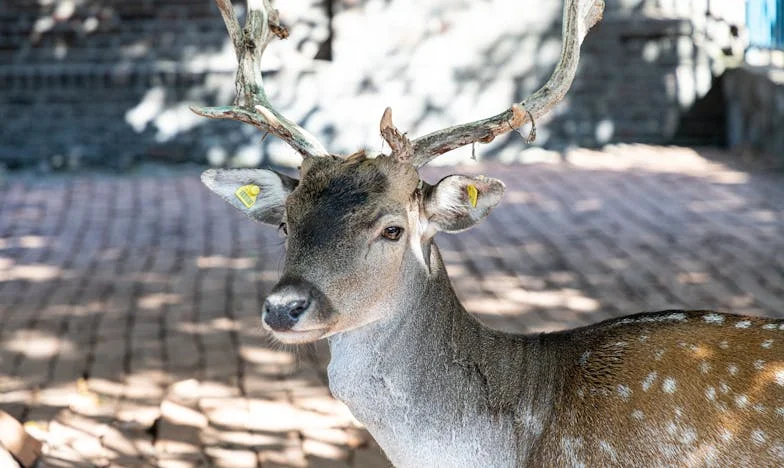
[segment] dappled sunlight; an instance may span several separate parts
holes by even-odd
[[[241,355],[248,363],[262,365],[267,365],[287,367],[295,363],[295,357],[293,353],[289,352],[273,350],[266,348],[260,347],[242,346],[240,350]]]
[[[599,306],[598,301],[592,299],[581,295],[578,291],[567,289],[556,291],[527,291],[521,289],[508,291],[501,296],[504,298],[509,299],[525,306],[548,308],[565,308],[578,311],[587,312],[597,310]]]
[[[218,332],[238,332],[244,330],[244,325],[237,321],[226,317],[219,317],[199,322],[196,322],[184,320],[174,324],[176,331],[192,335],[209,335]],[[260,323],[255,324],[251,330],[260,334],[264,333]]]
[[[14,376],[0,374],[0,399],[5,402],[13,400],[7,400],[9,392],[22,388],[26,385],[27,381],[24,377],[12,377]]]
[[[51,239],[43,236],[23,235],[23,236],[8,238],[0,238],[0,250],[19,248],[24,249],[38,249],[46,247],[51,241]]]
[[[293,121],[303,123],[335,153],[349,153],[361,147],[381,149],[376,123],[385,106],[395,101],[403,128],[418,136],[454,123],[468,115],[478,118],[496,113],[542,85],[558,58],[560,45],[559,5],[549,4],[531,11],[515,1],[497,0],[487,3],[454,5],[382,2],[352,2],[332,9],[313,2],[288,2],[280,13],[291,34],[287,41],[273,41],[266,50],[262,63],[269,100]],[[201,160],[211,150],[211,162],[235,166],[267,162],[296,166],[298,157],[276,139],[260,139],[257,130],[212,123],[189,112],[189,104],[225,105],[233,101],[236,58],[215,6],[178,3],[163,5],[64,0],[32,5],[13,5],[11,12],[26,15],[18,33],[27,53],[14,57],[32,63],[35,80],[46,81],[47,96],[61,95],[60,77],[77,99],[94,94],[100,117],[74,116],[90,122],[89,129],[75,130],[80,149],[55,136],[56,148],[36,149],[38,153],[63,153],[61,165],[78,167],[80,158],[98,163],[121,147],[131,146],[151,159]],[[494,158],[499,149],[517,153],[507,138],[483,146]],[[71,115],[74,101],[56,102],[57,115]],[[466,158],[463,151],[444,156],[439,162]],[[499,18],[497,12],[504,9],[514,12],[507,18]],[[540,141],[547,141],[549,129],[540,129]],[[476,28],[492,17],[493,28]],[[213,148],[220,146],[230,149],[220,156]],[[109,143],[101,135],[112,134]],[[234,8],[244,11],[240,1]]]
[[[276,230],[255,225],[227,208],[222,200],[199,196],[171,197],[173,187],[186,194],[201,194],[197,171],[185,171],[160,178],[84,178],[64,179],[59,199],[78,196],[89,183],[97,193],[111,193],[115,211],[101,207],[107,197],[88,197],[77,202],[96,221],[84,224],[80,218],[63,217],[63,225],[41,223],[40,214],[78,209],[57,205],[47,180],[0,186],[0,197],[15,192],[43,198],[35,216],[14,216],[31,208],[24,204],[0,204],[0,219],[14,219],[14,229],[0,234],[0,408],[26,424],[28,431],[46,442],[46,458],[64,465],[115,464],[121,466],[205,465],[248,466],[278,463],[283,466],[384,466],[383,454],[343,404],[331,397],[326,382],[327,345],[293,347],[277,343],[260,327],[262,300],[280,277],[284,248]],[[509,332],[550,332],[584,325],[625,314],[672,307],[703,308],[771,316],[784,311],[783,264],[784,194],[777,176],[748,173],[729,184],[721,173],[741,172],[707,160],[689,150],[626,146],[626,163],[619,147],[574,165],[503,166],[490,164],[423,170],[425,180],[437,180],[448,172],[479,173],[503,179],[507,186],[506,197],[485,222],[467,232],[436,238],[457,293],[466,307],[488,326]]]
[[[683,272],[678,274],[676,278],[680,282],[684,284],[704,284],[710,280],[710,275],[705,272]]]
[[[170,385],[167,391],[168,396],[184,401],[196,399],[207,399],[211,398],[215,399],[235,397],[239,394],[238,389],[233,385],[227,382],[216,381],[212,380],[199,380],[191,378],[174,383]]]
[[[512,289],[501,294],[497,297],[492,298],[466,298],[463,303],[469,311],[484,314],[515,315],[528,311],[541,308],[546,309],[559,308],[582,312],[589,312],[597,310],[600,305],[598,301],[581,295],[572,290],[546,291],[527,291],[519,289]]]
[[[509,190],[508,188],[504,195],[504,200],[509,203],[518,204],[525,204],[533,202],[535,198],[535,194],[531,192],[522,190]]]
[[[82,458],[97,463],[113,459],[122,464],[153,460],[191,463],[206,456],[216,461],[222,459],[231,466],[256,466],[257,460],[278,461],[286,466],[307,466],[314,457],[326,460],[349,460],[355,450],[367,450],[370,438],[343,404],[334,400],[320,381],[315,381],[307,373],[297,372],[293,366],[295,359],[291,353],[256,347],[244,347],[242,354],[251,366],[285,368],[292,378],[277,381],[278,392],[262,392],[259,397],[241,395],[236,386],[220,381],[188,379],[169,384],[170,376],[154,370],[136,372],[119,381],[98,378],[82,379],[31,392],[3,392],[2,403],[21,402],[50,408],[51,419],[30,419],[25,425],[28,432],[45,443],[45,453],[51,462],[73,462]]]
[[[164,106],[165,96],[164,88],[157,87],[152,89],[148,90],[137,106],[131,109],[126,112],[125,120],[137,133],[141,133],[150,122],[158,115],[162,112]]]
[[[199,126],[204,125],[204,119],[190,111],[188,103],[181,102],[175,103],[167,102],[167,90],[163,87],[154,87],[147,91],[136,106],[127,110],[125,114],[125,122],[137,133],[143,133],[148,128],[156,128],[154,140],[158,143],[164,143],[174,138],[178,135],[190,131]]]
[[[506,300],[495,298],[480,298],[474,299],[468,298],[463,300],[463,304],[469,312],[488,315],[516,315],[527,310],[525,305],[510,300]]]
[[[59,304],[53,305],[47,308],[47,316],[51,318],[58,317],[65,320],[69,318],[78,317],[90,318],[98,314],[102,314],[104,305],[98,301],[90,301],[90,302],[78,304]]]
[[[260,272],[259,273],[259,278],[261,281],[272,282],[276,282],[280,277],[280,270],[265,270]]]
[[[61,384],[36,391],[31,394],[30,404],[36,406],[43,406],[55,408],[65,408],[80,409],[86,411],[94,411],[98,412],[98,409],[103,403],[96,394],[80,388],[79,381]]]
[[[124,398],[141,403],[146,402],[152,403],[160,399],[163,395],[163,389],[161,386],[166,378],[163,374],[155,371],[147,371],[143,374],[137,373],[131,375],[126,378],[127,387],[123,395]],[[134,417],[134,409],[128,409],[126,413],[129,417]]]
[[[26,387],[30,386],[26,380],[23,382],[14,382],[15,385],[10,388],[16,387],[15,389],[9,390],[4,389],[2,393],[0,393],[0,404],[2,404],[6,407],[17,407],[26,405],[32,400],[33,390]]]
[[[44,282],[59,278],[67,277],[73,273],[65,271],[58,267],[44,264],[10,264],[0,271],[0,282],[7,281],[22,280],[34,282]]]
[[[781,215],[781,213],[771,210],[753,210],[748,213],[748,216],[759,222],[768,223],[774,223],[778,222]]]
[[[491,292],[502,295],[512,289],[518,287],[520,281],[516,276],[499,274],[491,274],[487,275],[483,275],[480,277],[475,277],[475,281],[480,281],[485,290]],[[455,275],[452,270],[451,264],[448,268],[451,279],[452,278],[461,276],[459,274]]]
[[[580,212],[591,212],[600,211],[602,208],[602,204],[600,200],[595,198],[590,198],[577,201],[574,206],[575,211]]]
[[[35,330],[17,330],[3,340],[2,345],[5,349],[21,354],[29,358],[36,359],[43,359],[50,358],[60,353],[68,353],[73,351],[73,344],[69,341],[64,340],[41,331]]]
[[[103,395],[104,397],[119,398],[123,395],[124,385],[123,383],[118,381],[104,378],[91,377],[87,383],[89,391],[99,395]]]
[[[183,321],[175,325],[175,330],[178,332],[194,335],[201,334],[206,331],[206,327],[201,324],[192,322]]]
[[[198,267],[203,269],[214,268],[220,268],[225,269],[229,268],[239,270],[247,270],[253,268],[257,260],[253,258],[231,258],[223,256],[210,256],[208,257],[198,257],[196,261]]]
[[[565,156],[569,163],[581,168],[595,170],[630,171],[643,171],[655,173],[671,173],[703,178],[717,184],[736,185],[748,183],[750,175],[744,171],[733,169],[724,163],[707,158],[694,149],[686,147],[662,147],[634,144],[615,144],[606,146],[603,150],[592,150],[580,148],[568,151]]]
[[[211,422],[218,425],[267,432],[286,432],[308,427],[326,428],[345,423],[345,420],[334,420],[334,414],[310,411],[304,410],[285,403],[255,399],[234,402],[223,400],[218,404],[208,402],[204,404],[204,409]]]
[[[726,209],[736,209],[740,208],[745,204],[740,200],[726,200],[719,204],[715,201],[701,201],[693,202],[688,204],[688,209],[696,213],[705,212],[718,211]]]
[[[219,317],[221,318],[216,318],[207,323],[207,325],[210,329],[220,331],[236,331],[240,330],[240,325],[235,321],[225,317]]]
[[[467,310],[478,316],[481,321],[491,328],[518,333],[534,333],[558,331],[570,327],[600,320],[590,315],[600,309],[600,303],[593,299],[577,295],[568,290],[550,291],[528,291],[514,289],[499,297],[474,297],[462,295],[463,303]]]
[[[182,299],[179,295],[173,294],[156,293],[140,297],[137,301],[138,307],[143,309],[156,310],[164,306],[177,304],[181,303]]]

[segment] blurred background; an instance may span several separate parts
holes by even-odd
[[[204,119],[189,112],[188,105],[225,105],[233,102],[236,58],[213,0],[0,0],[0,349],[0,408],[44,444],[42,466],[387,467],[389,462],[367,432],[329,392],[325,368],[330,356],[324,343],[292,349],[270,341],[260,328],[261,302],[279,278],[284,242],[274,228],[255,225],[200,185],[199,174],[206,166],[297,166],[301,160],[290,147],[242,123]],[[489,326],[511,332],[548,332],[642,311],[684,307],[784,318],[784,171],[784,102],[784,0],[606,0],[605,18],[587,35],[576,80],[564,101],[538,123],[538,139],[530,146],[515,132],[486,145],[462,148],[435,160],[449,166],[424,168],[420,175],[431,183],[450,173],[487,174],[506,182],[505,198],[483,224],[462,234],[439,236],[438,242],[457,293],[468,309]],[[440,128],[496,114],[540,87],[554,68],[560,49],[561,2],[536,0],[280,0],[275,3],[292,35],[285,41],[273,41],[264,55],[266,87],[272,104],[315,135],[333,153],[384,149],[377,127],[385,106],[393,106],[396,127],[415,137]]]
[[[232,102],[235,58],[217,8],[210,0],[7,0],[0,4],[0,103],[5,117],[0,138],[0,163],[8,168],[31,167],[58,169],[91,166],[126,169],[141,161],[192,162],[225,165],[297,164],[295,153],[273,137],[262,141],[256,129],[231,122],[210,122],[189,112],[190,104],[224,105]],[[276,5],[292,35],[285,41],[273,41],[265,56],[267,90],[275,106],[314,133],[332,153],[349,153],[361,148],[381,150],[377,126],[384,107],[393,106],[397,126],[416,136],[461,122],[495,114],[542,86],[559,57],[561,3],[512,0],[461,1],[457,0],[291,0]],[[540,127],[536,146],[557,151],[576,146],[597,147],[617,142],[726,146],[774,156],[784,154],[782,70],[784,6],[780,0],[607,0],[604,19],[589,35],[583,47],[579,72],[568,97]],[[509,162],[527,159],[516,133],[476,149],[479,158]],[[443,158],[444,163],[465,159],[466,149]],[[241,14],[245,2],[234,2]]]

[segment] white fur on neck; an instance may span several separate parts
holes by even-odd
[[[406,344],[394,343],[399,337],[394,323],[377,323],[329,338],[332,359],[328,368],[330,391],[346,404],[357,419],[361,421],[384,449],[390,460],[396,467],[456,467],[515,466],[517,448],[511,415],[497,416],[477,410],[476,400],[469,395],[459,395],[464,391],[471,392],[458,384],[460,378],[453,368],[451,378],[443,379],[445,389],[434,388],[426,397],[427,401],[412,401],[410,388],[421,378],[421,373],[409,366],[397,351]]]

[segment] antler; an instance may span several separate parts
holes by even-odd
[[[508,110],[489,118],[447,128],[420,137],[411,142],[392,125],[390,108],[386,110],[381,122],[381,133],[392,149],[392,153],[398,160],[410,162],[416,167],[421,167],[439,155],[460,147],[477,142],[488,143],[498,136],[513,130],[528,122],[543,116],[565,96],[575,76],[578,64],[580,47],[586,34],[602,17],[604,6],[604,0],[564,0],[562,35],[563,39],[560,59],[547,83],[532,95],[521,102],[512,105]]]
[[[284,39],[288,36],[288,30],[279,22],[278,11],[272,8],[269,0],[247,0],[247,11],[245,27],[241,29],[230,0],[216,0],[233,45],[239,64],[235,82],[237,93],[233,106],[209,107],[190,106],[192,111],[202,116],[217,119],[230,119],[242,121],[279,137],[305,157],[327,156],[328,152],[313,135],[275,110],[268,100],[264,90],[261,68],[261,57],[266,47],[275,36]],[[240,97],[244,97],[244,102],[240,103]]]

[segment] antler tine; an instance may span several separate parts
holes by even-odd
[[[380,124],[380,131],[383,138],[389,144],[391,151],[391,155],[401,162],[411,163],[413,156],[413,149],[411,141],[394,126],[392,122],[392,112],[390,107],[387,107],[384,112]]]
[[[578,65],[580,47],[586,34],[602,17],[604,6],[604,0],[564,0],[562,36],[563,40],[559,62],[548,81],[534,94],[499,114],[489,118],[447,128],[420,137],[411,142],[413,158],[411,162],[416,167],[421,167],[439,155],[460,147],[477,142],[488,143],[496,137],[519,127],[532,119],[536,119],[544,115],[564,98],[573,81]],[[390,142],[390,146],[395,149],[394,145]]]
[[[305,157],[317,157],[329,155],[326,150],[313,135],[281,114],[270,104],[264,91],[261,67],[261,58],[266,47],[275,36],[284,39],[289,35],[287,29],[280,24],[277,10],[272,8],[269,0],[248,0],[245,27],[241,29],[230,0],[216,0],[236,53],[238,62],[238,69],[235,81],[237,95],[233,106],[208,107],[191,106],[191,110],[197,114],[209,118],[238,120],[254,126],[266,132],[276,135]],[[244,98],[244,102],[240,103],[240,97]]]

